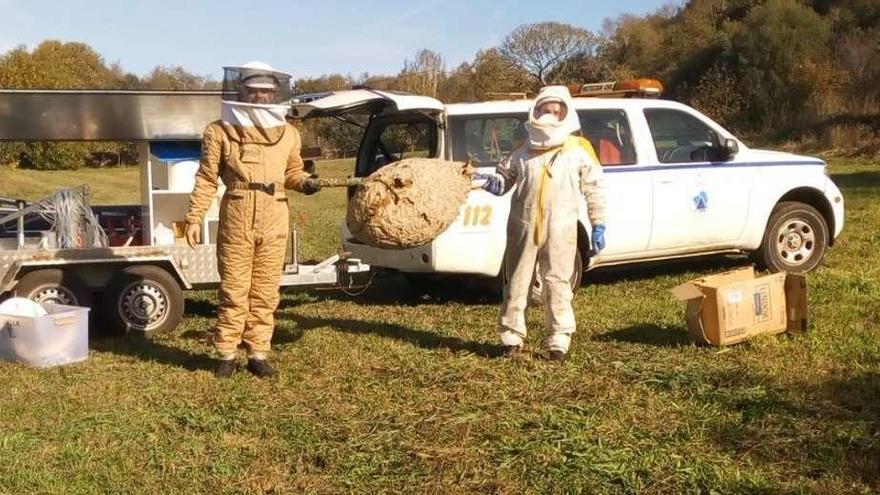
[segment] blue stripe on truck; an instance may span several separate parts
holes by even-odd
[[[733,162],[729,163],[725,162],[704,162],[670,165],[634,166],[603,166],[603,173],[619,173],[661,170],[689,169],[712,168],[737,168],[760,167],[793,166],[800,166],[804,165],[813,166],[826,166],[825,162],[817,161],[792,161],[788,162],[743,162],[739,163]]]

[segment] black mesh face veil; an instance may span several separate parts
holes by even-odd
[[[291,75],[274,69],[263,63],[256,62],[238,66],[224,67],[223,92],[222,98],[227,101],[250,102],[253,94],[261,94],[260,103],[279,104],[288,103],[291,97]]]

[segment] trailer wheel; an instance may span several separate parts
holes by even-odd
[[[181,320],[184,309],[184,299],[182,291],[176,279],[163,269],[155,266],[139,265],[126,267],[114,276],[103,295],[103,308],[104,314],[112,328],[120,333],[139,332],[148,335],[153,335],[167,332],[175,328]]]
[[[56,268],[48,268],[33,271],[23,276],[16,285],[13,291],[16,296],[30,299],[39,303],[50,303],[75,306],[90,307],[93,301],[91,292],[75,273]]]

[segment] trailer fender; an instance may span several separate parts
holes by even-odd
[[[167,271],[173,276],[183,289],[192,289],[192,284],[183,272],[174,258],[169,255],[160,255],[156,256],[145,256],[121,258],[93,259],[38,259],[20,260],[13,262],[0,283],[0,293],[4,293],[13,289],[21,276],[38,269],[52,267],[56,268],[75,267],[76,271],[81,271],[85,268],[91,267],[116,271],[128,266],[145,265],[157,266]]]

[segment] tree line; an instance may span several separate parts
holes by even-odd
[[[792,142],[807,147],[863,154],[880,154],[880,0],[692,0],[678,6],[667,6],[646,15],[625,15],[606,21],[599,33],[558,21],[520,25],[505,36],[499,45],[478,50],[473,59],[449,68],[441,53],[423,48],[404,61],[398,74],[333,74],[297,80],[298,93],[347,89],[357,85],[429,95],[448,103],[486,100],[494,93],[533,92],[545,84],[575,84],[648,77],[660,80],[666,89],[663,97],[688,103],[737,133],[754,142]],[[218,82],[177,67],[158,67],[143,78],[124,72],[118,64],[108,64],[86,44],[46,41],[32,50],[20,46],[0,57],[0,88],[49,88],[190,89],[217,88]],[[65,144],[11,143],[0,145],[0,163],[51,168],[106,164],[115,155],[118,162],[131,161],[131,146],[115,143]],[[309,122],[302,127],[307,140],[343,157],[356,151],[360,130],[328,119]]]

